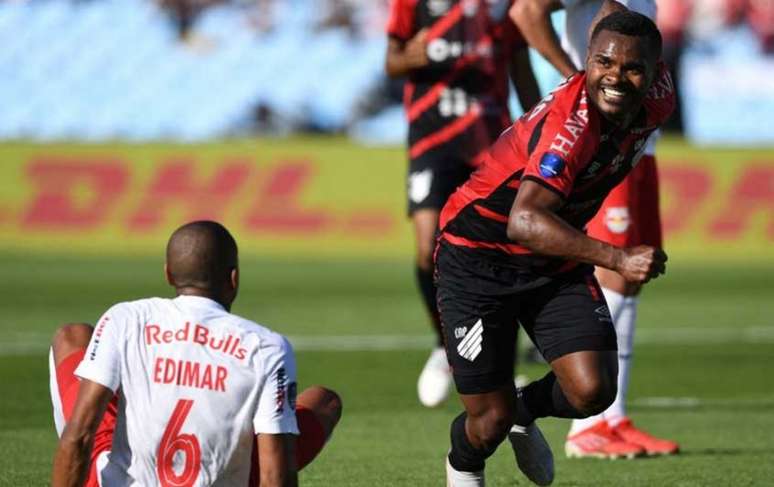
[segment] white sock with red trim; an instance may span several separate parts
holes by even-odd
[[[617,331],[617,324],[618,318],[624,308],[625,296],[609,289],[603,287],[602,289],[612,319]],[[607,411],[602,413],[582,419],[576,419],[572,421],[568,436],[571,436],[591,427],[600,421],[606,419],[605,415]],[[620,344],[621,340],[619,335],[618,341],[619,343],[619,382],[621,378],[620,369]],[[620,384],[619,386],[619,395],[620,393]]]
[[[614,402],[603,414],[611,427],[615,427],[626,415],[626,409],[625,405],[629,382],[632,359],[634,335],[636,323],[638,297],[634,296],[624,298],[622,308],[618,316],[614,321],[617,335],[618,349],[618,391]]]

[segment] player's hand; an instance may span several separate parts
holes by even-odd
[[[646,283],[664,273],[667,256],[663,250],[648,246],[643,245],[630,248],[622,249],[622,255],[615,270],[623,276],[627,281],[637,283]]]
[[[427,56],[427,43],[426,39],[427,33],[427,29],[425,28],[416,33],[405,45],[404,52],[405,60],[408,66],[412,69],[423,67],[429,64],[429,60]]]

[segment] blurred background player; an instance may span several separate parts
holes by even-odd
[[[660,455],[677,453],[679,448],[676,442],[657,438],[635,427],[627,415],[625,404],[630,376],[633,344],[640,284],[627,281],[615,271],[598,267],[595,273],[604,293],[617,333],[619,370],[617,396],[612,405],[601,414],[573,421],[566,443],[566,454],[572,457],[632,458],[641,454]],[[584,66],[587,54],[590,31],[598,20],[613,11],[630,9],[656,20],[656,5],[654,0],[626,0],[619,3],[611,0],[536,0],[514,4],[511,14],[527,40],[564,76],[572,75]],[[654,155],[655,141],[659,134],[653,134],[649,140],[644,154],[637,165],[622,183],[612,191],[588,227],[589,236],[622,247],[645,245],[663,248],[659,207],[658,181]],[[560,45],[550,19],[551,12],[565,7],[565,27]]]
[[[218,223],[202,221],[186,224],[174,232],[167,245],[166,279],[176,290],[176,299],[153,298],[113,305],[99,321],[96,330],[85,324],[64,325],[55,335],[50,354],[51,391],[56,427],[61,440],[54,461],[53,486],[142,485],[191,485],[195,483],[274,486],[297,484],[296,472],[318,454],[341,416],[341,401],[334,392],[318,386],[309,388],[296,397],[296,367],[292,348],[285,337],[228,312],[237,293],[239,278],[236,243],[228,231]]]
[[[541,98],[525,44],[508,14],[512,1],[402,0],[393,0],[387,30],[389,37],[386,58],[386,71],[390,77],[407,77],[404,92],[404,103],[409,124],[408,139],[408,211],[413,223],[416,247],[416,280],[435,331],[436,344],[418,380],[418,393],[421,404],[430,407],[437,406],[447,397],[452,380],[444,348],[433,277],[433,254],[440,211],[451,193],[467,180],[484,151],[512,121],[508,107],[509,91],[508,82],[509,72],[521,105],[527,111]]]

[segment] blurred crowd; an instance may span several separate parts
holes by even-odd
[[[774,0],[658,0],[658,23],[666,42],[670,44],[681,44],[687,41],[698,42],[707,41],[721,31],[743,27],[750,28],[759,41],[762,51],[769,54],[774,53]]]

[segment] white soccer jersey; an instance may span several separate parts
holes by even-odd
[[[256,433],[298,433],[295,416],[296,368],[291,346],[283,336],[228,312],[216,302],[202,297],[180,296],[174,299],[153,298],[117,304],[108,310],[99,321],[76,375],[108,387],[119,394],[117,422],[108,463],[100,472],[101,485],[112,486],[246,486],[248,482]]]
[[[560,0],[565,8],[565,27],[561,37],[562,47],[567,52],[576,68],[581,70],[585,69],[585,63],[591,24],[594,18],[603,4],[603,0]],[[657,12],[656,0],[617,0],[631,10],[647,16],[655,21]],[[655,154],[655,143],[659,135],[658,131],[650,135],[644,154],[651,155]]]

